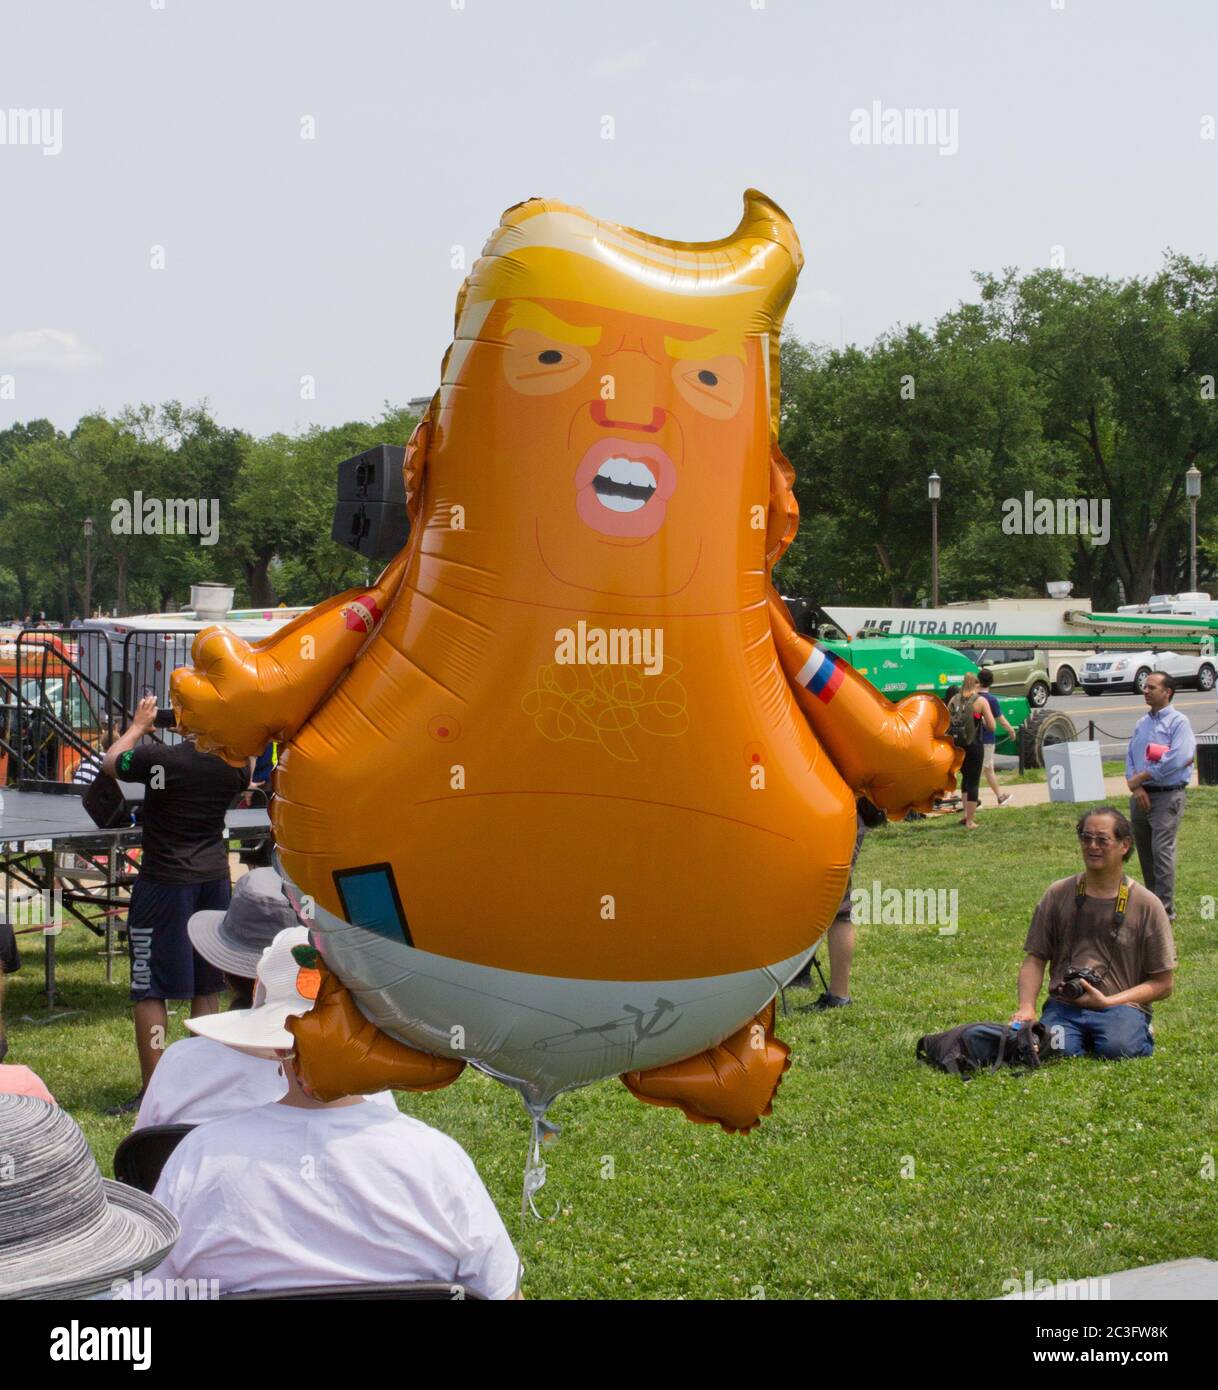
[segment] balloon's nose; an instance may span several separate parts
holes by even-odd
[[[649,419],[640,418],[633,419],[629,408],[624,412],[613,408],[616,402],[597,400],[591,404],[591,414],[595,423],[604,428],[615,430],[632,430],[650,433],[658,432],[662,427],[667,413],[659,406],[652,406]],[[636,408],[636,412],[641,418],[644,410]]]
[[[659,404],[662,397],[662,366],[647,348],[642,332],[624,334],[619,345],[606,356],[600,383],[600,399],[593,403],[592,416],[597,424],[607,428],[656,432],[663,424],[667,414]]]

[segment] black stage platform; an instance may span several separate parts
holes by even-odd
[[[95,840],[105,843],[111,836],[138,834],[139,826],[105,830],[97,828],[82,806],[80,795],[5,789],[3,793],[3,809],[0,815],[0,841],[7,843],[38,839]],[[226,829],[233,840],[260,831],[264,836],[269,830],[269,815],[265,808],[230,810],[226,816]]]
[[[55,1007],[55,940],[68,915],[105,939],[107,980],[112,980],[115,918],[125,913],[130,887],[140,867],[131,854],[140,847],[141,832],[139,825],[103,830],[96,826],[80,803],[84,787],[41,791],[5,788],[0,816],[0,868],[5,876],[5,922],[13,924],[13,885],[24,886],[41,895],[41,903],[55,902],[54,891],[60,891],[58,921],[15,926],[17,935],[41,934],[45,947],[47,1008]],[[225,823],[230,844],[247,848],[264,843],[270,836],[270,816],[265,808],[229,810]],[[122,784],[134,801],[142,797],[142,787]]]

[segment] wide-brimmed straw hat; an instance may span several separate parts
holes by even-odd
[[[143,1192],[103,1178],[80,1128],[64,1110],[34,1097],[0,1094],[0,1158],[6,1170],[0,1183],[0,1299],[79,1299],[110,1291],[112,1285],[152,1271],[167,1257],[179,1235],[179,1224],[172,1212]]]
[[[293,952],[293,948],[309,946],[309,932],[305,927],[295,926],[278,933],[257,965],[253,1008],[188,1018],[185,1026],[193,1033],[223,1043],[249,1055],[273,1059],[281,1051],[295,1052],[295,1039],[286,1027],[287,1017],[307,1014],[315,1003],[320,980],[318,969],[303,965]]]
[[[283,892],[284,880],[270,867],[258,867],[236,881],[228,909],[199,911],[189,918],[187,929],[192,944],[201,956],[223,972],[246,979],[254,977],[263,952],[279,932],[298,925],[298,919]]]

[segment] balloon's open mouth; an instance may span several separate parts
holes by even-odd
[[[581,459],[575,478],[577,512],[583,522],[600,533],[611,536],[644,538],[655,534],[663,523],[667,505],[677,486],[676,468],[668,453],[653,443],[606,437],[590,447]]]
[[[612,511],[621,513],[637,511],[648,503],[657,489],[656,477],[645,463],[625,458],[616,457],[605,461],[592,480],[592,488],[600,503]]]

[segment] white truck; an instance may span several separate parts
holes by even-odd
[[[1038,652],[1048,673],[1053,694],[1065,696],[1075,692],[1087,650],[1042,648],[1037,636],[1060,636],[1066,612],[1090,612],[1089,598],[1037,599],[987,599],[949,604],[937,609],[894,609],[829,605],[823,610],[848,639],[855,637],[864,629],[896,635],[908,633],[938,641],[971,637],[992,638],[991,647],[1023,647]],[[1003,634],[1018,630],[1022,635],[1021,643],[1007,642]]]
[[[1119,689],[1140,691],[1147,675],[1160,669],[1203,690],[1213,690],[1218,669],[1218,604],[1205,592],[1154,596],[1147,604],[1122,606],[1116,613],[1093,613],[1089,600],[1076,598],[984,600],[937,609],[897,609],[829,604],[821,612],[826,624],[852,639],[861,635],[918,635],[957,649],[988,642],[995,647],[1036,649],[1044,659],[1054,692],[1065,696],[1081,686],[1090,693]]]
[[[1091,653],[1082,650],[1074,651],[1067,650],[1062,652],[1045,651],[1046,663],[1049,671],[1052,690],[1055,695],[1066,696],[1074,694],[1080,686],[1080,675],[1083,664]]]

